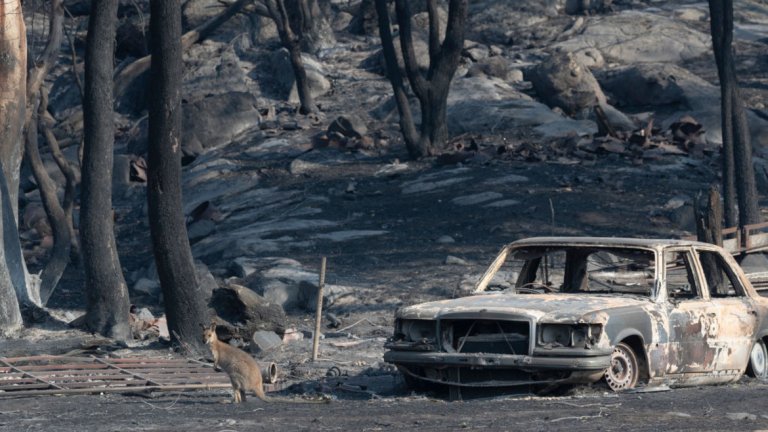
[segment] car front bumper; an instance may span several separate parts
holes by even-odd
[[[586,356],[560,356],[518,355],[483,353],[459,353],[396,351],[387,351],[384,355],[384,360],[397,366],[403,374],[424,381],[440,384],[473,387],[500,387],[548,383],[593,382],[611,365],[610,353],[601,352]],[[477,377],[470,382],[462,379],[471,375]]]

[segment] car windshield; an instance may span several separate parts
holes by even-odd
[[[521,293],[539,293],[546,292],[596,294],[623,294],[647,296],[652,295],[655,280],[654,253],[646,249],[573,246],[538,246],[513,249],[488,285],[488,290],[515,289],[510,291]]]

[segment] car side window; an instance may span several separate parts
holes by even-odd
[[[665,267],[667,294],[670,299],[696,299],[701,298],[700,291],[696,284],[689,254],[684,251],[670,251],[665,253],[664,259]]]
[[[717,298],[740,297],[744,296],[744,292],[743,288],[736,277],[732,272],[722,256],[716,252],[704,251],[699,251],[699,255],[706,279],[709,292],[711,298]]]

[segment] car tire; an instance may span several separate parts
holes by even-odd
[[[749,361],[747,369],[747,374],[761,381],[768,381],[768,350],[765,343],[762,339],[758,339],[754,344],[750,352]]]
[[[604,371],[604,379],[609,388],[615,392],[627,390],[635,387],[638,381],[640,372],[639,365],[636,354],[628,344],[621,342],[615,346],[611,355],[611,365]]]

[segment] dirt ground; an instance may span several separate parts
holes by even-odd
[[[638,431],[679,430],[713,431],[732,430],[768,430],[768,416],[765,409],[765,394],[768,386],[746,381],[728,386],[694,388],[652,393],[620,394],[597,393],[567,397],[513,397],[453,402],[425,397],[407,395],[368,400],[340,397],[327,404],[318,405],[277,403],[271,405],[255,399],[239,405],[221,403],[230,396],[224,392],[170,393],[151,398],[111,395],[26,398],[10,399],[0,401],[0,430],[5,431],[197,431],[381,431],[410,430],[433,431],[476,430],[607,430],[634,430]]]

